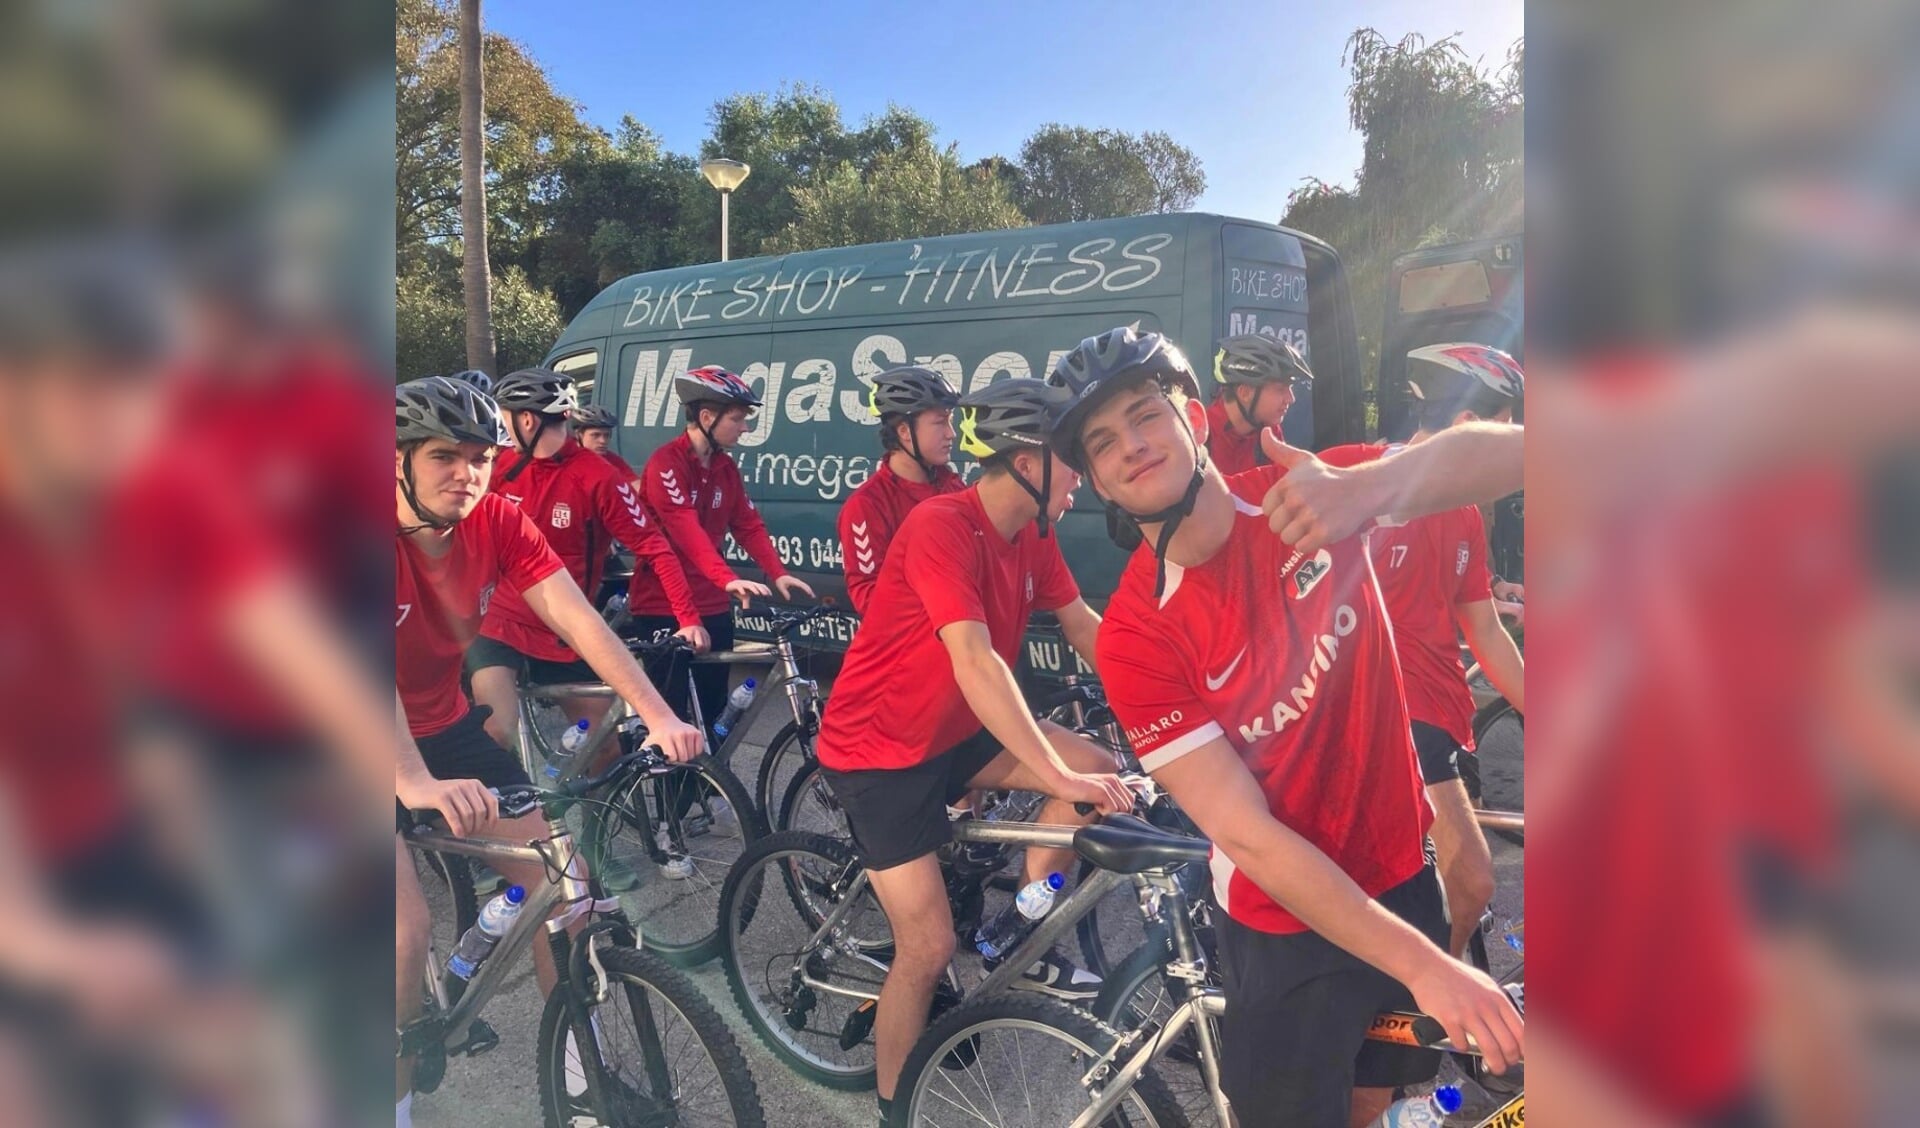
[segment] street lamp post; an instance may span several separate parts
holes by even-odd
[[[701,161],[700,170],[707,181],[720,192],[722,197],[721,232],[721,262],[729,261],[729,217],[728,204],[731,193],[749,176],[751,170],[749,165],[743,162],[724,158],[713,158]]]

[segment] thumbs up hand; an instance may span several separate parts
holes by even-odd
[[[1349,470],[1328,466],[1313,454],[1286,444],[1272,428],[1261,433],[1261,445],[1270,460],[1288,471],[1269,490],[1261,503],[1271,529],[1281,540],[1307,553],[1358,533],[1377,514],[1365,482]]]

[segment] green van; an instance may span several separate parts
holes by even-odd
[[[635,467],[684,425],[671,379],[690,367],[717,363],[740,374],[766,401],[733,456],[785,562],[823,594],[843,592],[836,520],[840,503],[877,468],[882,451],[867,401],[870,377],[893,366],[916,362],[940,370],[964,393],[1009,376],[1044,377],[1056,359],[1086,337],[1127,322],[1170,335],[1187,353],[1205,379],[1217,338],[1250,331],[1289,338],[1309,354],[1317,377],[1313,396],[1295,406],[1284,428],[1291,443],[1318,448],[1364,438],[1362,383],[1352,308],[1340,259],[1326,243],[1270,224],[1203,214],[1168,214],[928,238],[686,267],[626,277],[603,290],[570,324],[546,360],[581,384],[583,400],[611,406],[621,421],[615,448]],[[1111,590],[1125,557],[1107,541],[1099,502],[1088,489],[1059,530],[1066,553],[1089,600],[1099,607]],[[1029,646],[1038,673],[1060,672],[1058,643]]]

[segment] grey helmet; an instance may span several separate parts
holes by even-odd
[[[1215,354],[1213,375],[1218,383],[1229,386],[1260,386],[1277,383],[1288,383],[1298,388],[1310,387],[1314,377],[1304,357],[1291,342],[1255,333],[1232,336],[1221,340]]]
[[[892,443],[893,427],[901,420],[912,421],[921,412],[930,410],[951,411],[960,401],[960,396],[941,373],[923,366],[904,366],[888,370],[875,377],[869,397],[869,408],[889,430],[888,444]],[[932,480],[937,468],[923,456],[920,446],[917,425],[909,425],[906,452]]]
[[[577,392],[571,378],[546,368],[535,367],[516,371],[502,378],[496,385],[493,393],[503,410],[508,412],[529,411],[545,415],[567,417],[578,408]]]
[[[1053,460],[1047,449],[1048,441],[1069,399],[1064,392],[1032,377],[1001,379],[960,399],[959,447],[962,451],[984,460],[1025,450],[1042,454],[1042,482],[1037,489],[1021,475],[1015,472],[1012,477],[1040,508],[1036,519],[1042,539],[1050,535],[1051,517],[1048,511]]]
[[[498,405],[490,396],[473,385],[446,377],[432,376],[409,381],[396,387],[396,420],[397,442],[401,444],[439,438],[459,443],[480,443],[497,446],[511,442]]]
[[[951,409],[959,404],[961,398],[944,376],[933,369],[916,365],[893,368],[874,377],[868,403],[870,410],[883,419],[891,415],[913,415],[925,410]]]
[[[1022,450],[1039,450],[1045,447],[1067,403],[1066,395],[1042,381],[1030,378],[1001,379],[960,399],[959,448],[981,460]]]
[[[470,383],[435,376],[413,380],[396,387],[396,444],[401,447],[437,438],[459,443],[475,443],[500,447],[511,441],[496,401]],[[455,523],[430,512],[419,503],[414,478],[411,452],[402,460],[399,481],[402,494],[421,524],[399,528],[402,534],[426,528],[448,529]]]
[[[572,417],[575,427],[581,429],[615,429],[617,425],[617,418],[612,410],[607,406],[598,404],[588,404],[576,409]]]

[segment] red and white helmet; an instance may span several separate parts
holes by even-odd
[[[1424,399],[1464,397],[1478,399],[1489,396],[1518,402],[1524,396],[1524,377],[1518,362],[1509,354],[1499,349],[1475,343],[1441,343],[1414,349],[1407,355],[1410,362],[1422,362],[1409,366],[1409,374],[1417,393]]]
[[[684,405],[706,402],[728,405],[761,406],[762,402],[741,377],[719,366],[705,366],[693,369],[675,378],[674,384],[677,395]]]

